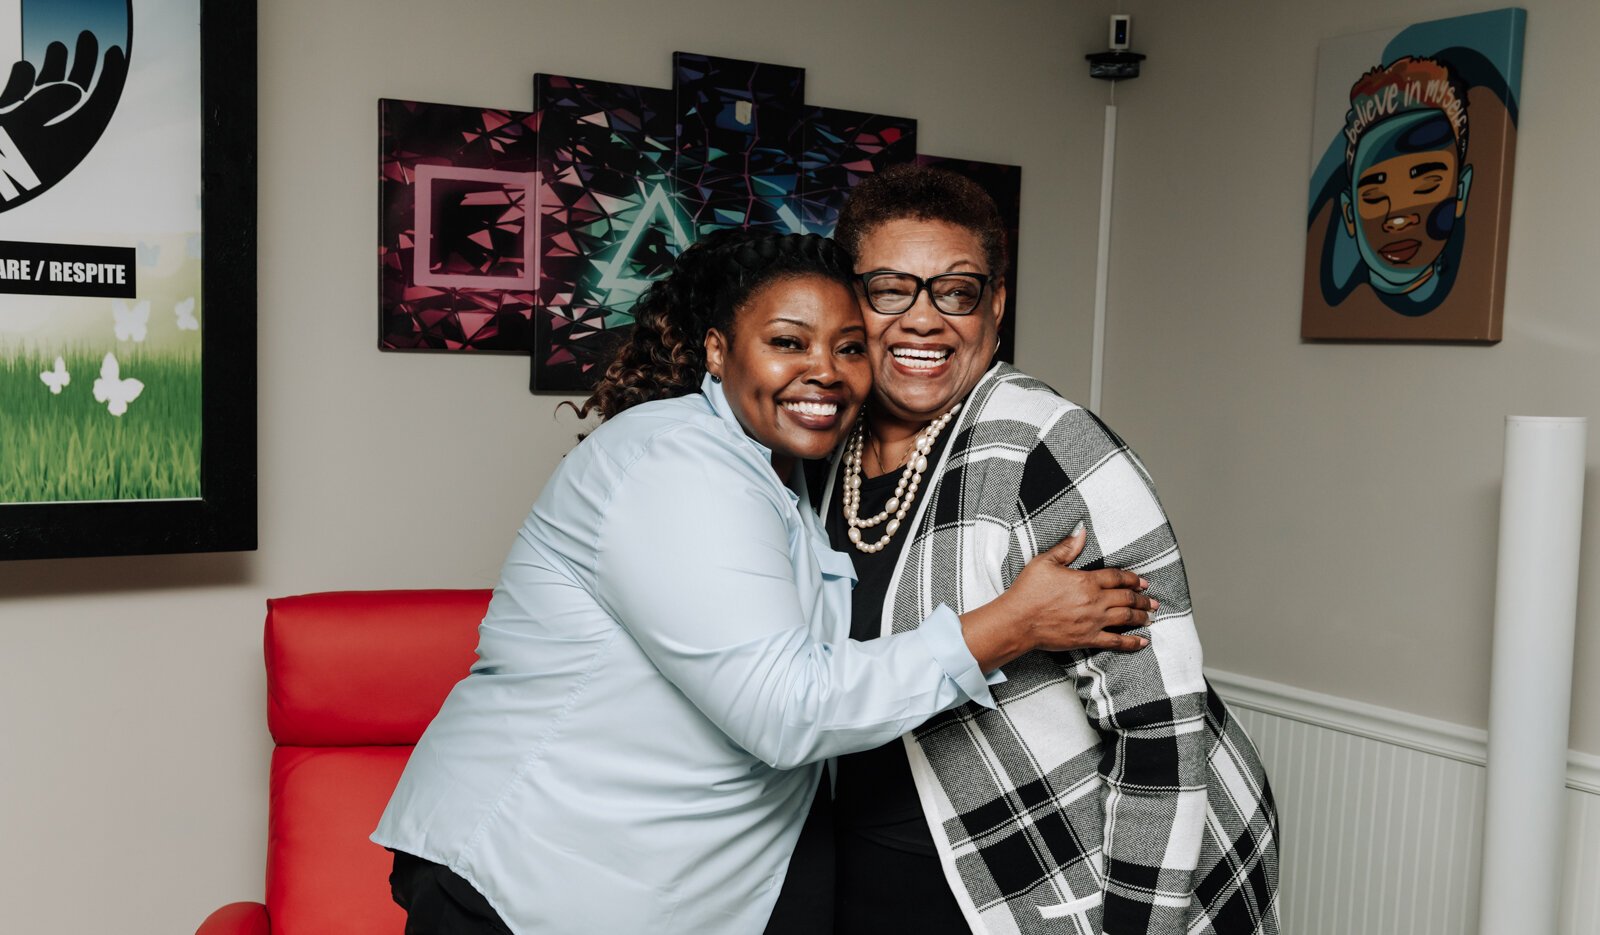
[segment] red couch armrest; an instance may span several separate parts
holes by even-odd
[[[201,924],[195,935],[270,935],[270,925],[265,905],[257,902],[236,902],[224,906],[210,914]]]

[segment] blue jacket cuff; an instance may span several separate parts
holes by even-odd
[[[922,636],[932,657],[970,700],[990,709],[997,707],[988,687],[1006,681],[1005,676],[998,668],[985,676],[965,642],[959,617],[944,604],[940,604],[920,625],[915,632]]]

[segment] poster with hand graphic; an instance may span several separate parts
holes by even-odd
[[[248,0],[0,0],[0,558],[194,551],[254,547],[254,4]]]
[[[0,504],[198,498],[201,493],[201,211],[200,0],[0,0],[0,257]]]
[[[1466,342],[1500,341],[1526,11],[1502,9],[1324,41],[1319,48],[1301,335],[1310,339]]]

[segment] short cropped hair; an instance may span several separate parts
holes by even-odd
[[[834,232],[834,238],[853,255],[858,255],[863,241],[875,227],[897,220],[939,221],[966,229],[976,237],[985,254],[989,275],[1002,282],[1006,273],[1006,233],[999,209],[991,196],[976,182],[950,170],[913,164],[899,164],[869,176],[851,189]]]
[[[1441,113],[1449,122],[1459,161],[1465,162],[1468,138],[1467,96],[1465,87],[1445,63],[1429,58],[1417,58],[1406,56],[1386,66],[1372,68],[1361,76],[1350,89],[1350,108],[1346,115],[1344,134],[1346,139],[1345,160],[1347,169],[1354,173],[1355,154],[1361,138],[1372,128],[1389,117],[1401,114],[1432,110]]]

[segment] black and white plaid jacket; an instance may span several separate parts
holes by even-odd
[[[942,602],[962,613],[997,596],[1032,558],[1085,523],[1089,536],[1076,568],[1120,567],[1143,575],[1160,604],[1147,648],[1137,653],[1031,653],[1004,667],[1007,681],[992,687],[998,710],[967,705],[936,717],[904,739],[916,783],[954,892],[975,932],[1093,935],[1277,935],[1277,821],[1267,781],[1254,746],[1204,679],[1187,584],[1176,542],[1149,477],[1136,455],[1096,417],[1006,364],[999,364],[973,389],[922,503],[891,583],[884,613],[885,633],[910,629]]]

